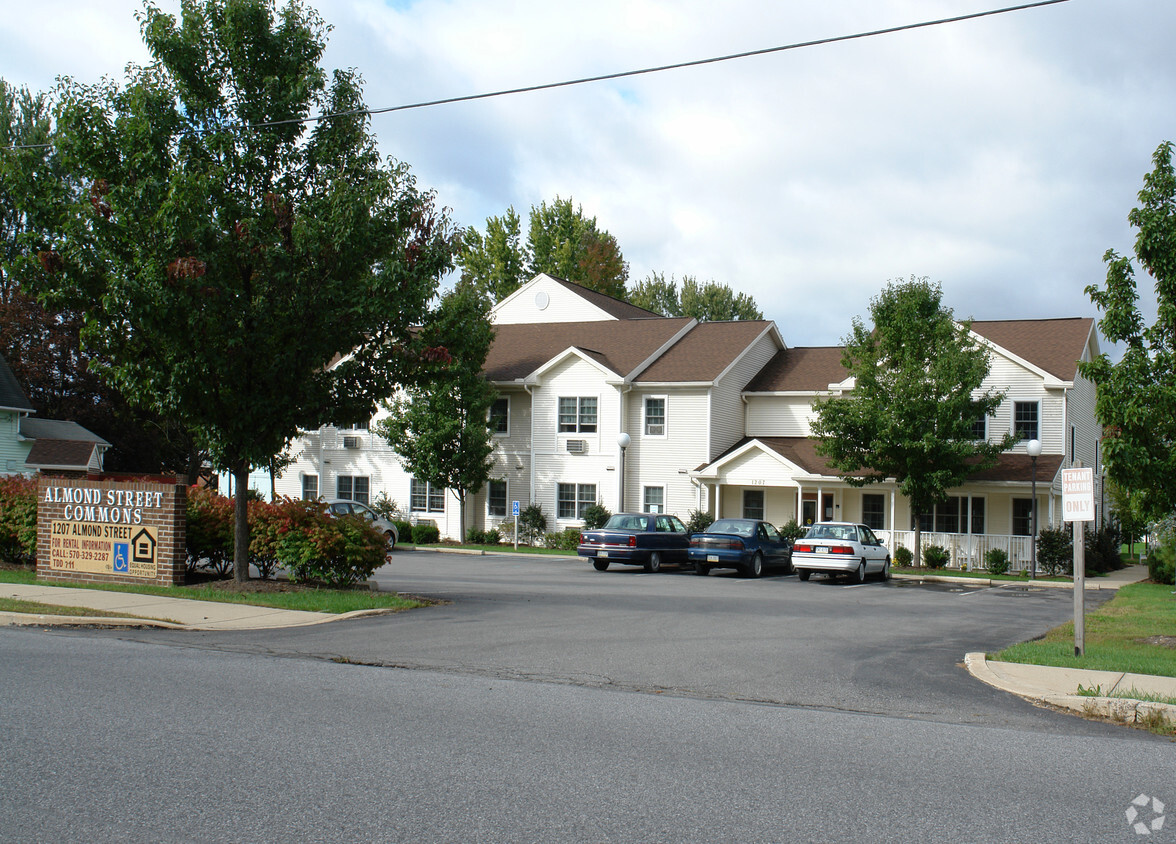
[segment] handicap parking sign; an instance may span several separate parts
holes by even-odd
[[[113,572],[128,573],[129,547],[129,543],[114,543],[113,552]]]

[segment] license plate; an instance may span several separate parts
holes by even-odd
[[[605,551],[600,551],[597,556],[602,558],[606,558],[609,556],[609,552]]]
[[[715,563],[719,562],[719,557],[716,555],[707,555],[707,562],[715,562]]]
[[[829,550],[827,547],[819,546],[815,549],[817,554],[827,554]]]

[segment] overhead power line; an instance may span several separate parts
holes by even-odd
[[[1070,0],[1039,0],[1030,3],[879,29],[794,43],[772,47],[640,69],[619,72],[469,95],[465,95],[379,108],[364,108],[293,119],[240,125],[239,130],[258,129],[284,125],[313,123],[340,117],[363,115],[369,116],[480,100],[627,78],[760,56],[776,53],[863,39],[955,23],[1059,4]],[[11,146],[7,149],[44,148],[51,144]],[[230,125],[222,128],[234,128]]]

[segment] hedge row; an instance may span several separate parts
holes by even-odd
[[[35,561],[36,550],[37,482],[35,478],[26,478],[22,476],[0,476],[0,560],[13,563],[28,565]]]

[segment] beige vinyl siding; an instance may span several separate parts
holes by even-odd
[[[744,437],[746,432],[746,416],[742,391],[751,380],[771,359],[780,349],[769,332],[759,338],[711,388],[710,419],[710,437],[707,459],[712,460]]]
[[[496,324],[526,324],[597,321],[610,320],[614,317],[561,284],[540,275],[535,281],[501,302],[495,307],[493,319]],[[545,295],[546,307],[539,307]]]
[[[19,440],[19,427],[21,414],[8,411],[0,411],[0,475],[7,474],[17,474],[25,472],[25,460],[31,450],[32,442]]]
[[[814,414],[812,404],[816,397],[807,395],[801,396],[749,395],[746,401],[746,434],[751,437],[785,436],[794,437],[811,437]]]
[[[626,395],[626,430],[633,440],[626,454],[626,509],[635,510],[641,505],[644,486],[655,486],[665,488],[665,512],[674,513],[685,520],[691,510],[697,508],[698,492],[686,473],[706,462],[707,420],[707,392],[705,388],[693,388],[633,390]],[[664,398],[666,403],[666,436],[646,436],[644,432],[644,407],[646,397]]]
[[[1044,454],[1063,454],[1065,446],[1063,427],[1065,413],[1063,392],[1059,389],[1047,389],[1040,375],[1011,360],[1000,355],[992,355],[989,375],[982,385],[982,389],[992,389],[1005,392],[1005,398],[993,417],[989,419],[988,431],[991,439],[1013,431],[1015,404],[1020,401],[1039,401],[1039,429]],[[1016,453],[1024,453],[1026,443],[1020,442],[1011,450]]]

